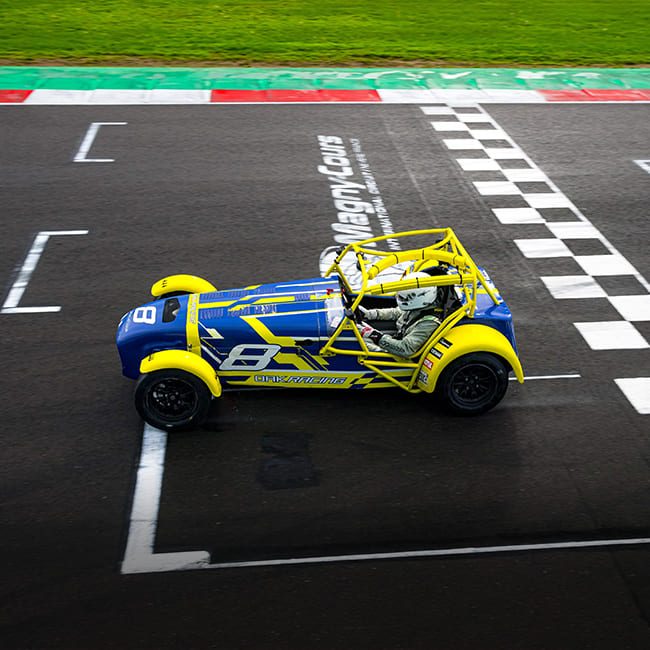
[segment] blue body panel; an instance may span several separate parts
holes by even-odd
[[[198,315],[195,336],[200,339],[200,355],[215,368],[222,383],[240,385],[254,374],[259,381],[273,382],[274,373],[319,373],[320,383],[329,383],[324,375],[358,377],[360,382],[346,380],[345,387],[364,388],[377,375],[358,363],[357,357],[337,354],[321,358],[318,353],[344,317],[344,307],[338,277],[331,276],[285,282],[199,294],[179,296],[173,299],[177,309],[171,314],[169,300],[162,299],[147,303],[126,314],[118,325],[117,340],[124,376],[137,379],[141,361],[152,353],[163,350],[187,350],[191,343],[192,331],[188,311],[190,301],[194,301]],[[487,325],[500,331],[516,349],[512,316],[505,302],[495,305],[487,294],[479,294],[474,318],[461,321]],[[344,330],[335,342],[338,349],[359,350],[359,344],[351,330]],[[387,305],[395,305],[394,299],[386,297]]]
[[[281,344],[284,350],[308,357],[317,352],[333,330],[332,321],[338,323],[343,317],[343,305],[339,294],[340,288],[337,278],[324,279],[319,278],[261,285],[254,288],[241,288],[200,294],[198,323],[203,357],[217,369],[236,345],[267,343],[250,324],[251,317],[262,323],[276,337],[288,337],[302,342],[301,346]],[[180,307],[173,322],[163,322],[163,314],[166,300],[157,300],[141,306],[125,315],[118,326],[117,343],[125,376],[138,378],[140,361],[153,352],[168,349],[187,349],[186,325],[189,296],[177,296]],[[268,368],[289,369],[296,367],[274,361]],[[142,316],[153,315],[153,322],[142,322]]]

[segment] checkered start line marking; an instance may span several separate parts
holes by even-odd
[[[594,298],[607,299],[620,315],[620,320],[573,323],[592,350],[628,350],[649,348],[650,344],[634,326],[635,322],[650,321],[650,284],[626,258],[615,248],[511,138],[495,120],[478,104],[447,103],[420,107],[424,114],[432,118],[431,127],[442,136],[444,145],[456,156],[456,161],[470,179],[480,173],[483,179],[488,171],[491,180],[473,180],[473,185],[480,195],[490,197],[498,204],[500,198],[504,207],[491,208],[495,217],[501,224],[544,224],[549,231],[549,238],[530,238],[513,241],[526,258],[572,258],[576,264],[576,274],[543,276],[541,280],[553,297],[560,300]],[[616,383],[638,413],[650,415],[650,377],[615,378]],[[607,288],[617,278],[627,282],[627,295],[610,295]],[[598,254],[574,254],[576,243],[600,250]],[[512,207],[514,201],[520,207]]]

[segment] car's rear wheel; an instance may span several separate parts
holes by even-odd
[[[446,409],[453,413],[461,415],[477,415],[488,411],[501,401],[505,394],[508,386],[508,369],[503,361],[495,355],[481,352],[465,355],[450,363],[441,375],[436,388],[436,395]]]
[[[205,418],[209,410],[211,399],[211,392],[203,381],[190,373],[176,369],[165,369],[141,375],[135,389],[135,405],[138,412],[145,421],[156,428],[172,431],[185,430],[199,426]]]

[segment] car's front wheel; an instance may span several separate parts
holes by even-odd
[[[488,411],[501,401],[505,394],[508,386],[508,369],[500,358],[492,354],[480,352],[465,355],[450,363],[441,375],[436,388],[436,395],[447,410],[460,415],[477,415]]]
[[[135,405],[138,412],[145,421],[154,427],[170,431],[185,430],[199,426],[208,414],[211,400],[210,390],[202,380],[188,372],[176,369],[164,369],[141,375],[135,389]]]

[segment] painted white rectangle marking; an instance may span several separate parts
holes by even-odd
[[[494,208],[492,211],[500,222],[505,225],[512,224],[531,224],[544,223],[545,221],[537,211],[533,208]]]
[[[473,123],[493,123],[492,118],[488,114],[484,113],[457,113],[458,119],[464,122]]]
[[[455,113],[451,107],[447,106],[424,106],[420,108],[425,115],[454,115]]]
[[[534,168],[527,169],[503,169],[501,170],[508,180],[512,182],[541,182],[546,181],[547,177],[541,170]]]
[[[572,255],[570,251],[562,241],[557,239],[516,239],[515,243],[526,258],[542,258],[565,257],[571,257]]]
[[[439,101],[431,90],[421,89],[377,89],[377,93],[380,98],[382,103],[421,103],[434,102]]]
[[[643,170],[649,174],[650,174],[650,159],[646,159],[644,160],[634,160],[635,163]]]
[[[432,93],[436,101],[448,103],[451,107],[463,107],[474,104],[483,100],[487,100],[488,96],[486,92],[482,90],[466,89],[440,89],[433,89]]]
[[[570,208],[572,205],[568,198],[563,194],[559,192],[554,192],[552,193],[524,193],[522,196],[531,207],[540,209],[549,208]]]
[[[147,89],[95,89],[92,93],[90,97],[89,103],[94,104],[102,104],[106,105],[115,104],[147,104],[151,90]]]
[[[443,122],[431,122],[431,124],[436,131],[441,132],[449,132],[468,131],[467,125],[459,121],[445,121]]]
[[[469,159],[457,159],[457,161],[464,171],[487,171],[500,170],[500,167],[496,161],[489,158],[471,158]]]
[[[473,137],[479,140],[509,140],[509,138],[503,130],[499,129],[477,129],[475,130],[471,130],[470,132]]]
[[[483,101],[486,103],[542,103],[547,100],[542,94],[534,90],[493,89],[487,89],[485,92],[487,97]]]
[[[443,142],[448,149],[453,150],[479,150],[484,148],[480,141],[473,139],[444,139]]]
[[[541,278],[552,296],[557,299],[601,298],[607,297],[606,293],[602,288],[591,276],[585,275],[579,275],[577,276],[549,276]]]
[[[515,147],[505,147],[501,148],[485,147],[487,155],[496,160],[525,160],[526,156],[519,147],[513,146]]]
[[[603,238],[599,231],[590,223],[581,221],[574,222],[561,222],[547,223],[548,229],[557,237],[561,239],[597,239],[602,240]]]
[[[610,255],[601,255],[579,256],[575,257],[576,261],[583,269],[587,274],[595,276],[626,275],[637,275],[636,269],[620,254],[612,254]]]
[[[625,320],[635,322],[639,322],[650,321],[650,295],[633,295],[629,296],[613,296],[608,299]]]
[[[598,350],[643,349],[650,347],[648,343],[645,339],[632,324],[626,321],[605,321],[603,322],[582,322],[574,324],[591,349]]]
[[[73,162],[82,163],[88,162],[95,163],[107,163],[114,162],[114,159],[91,159],[86,157],[94,141],[101,126],[126,125],[128,124],[125,122],[94,122],[90,124],[78,151],[74,157]]]
[[[481,181],[473,183],[479,193],[480,194],[486,196],[509,195],[518,195],[522,193],[515,184],[507,181],[487,181],[479,182]]]
[[[35,89],[25,100],[24,104],[47,105],[76,105],[89,103],[93,90],[68,90],[46,89]]]
[[[211,103],[211,89],[151,89],[148,99],[148,104],[207,104]]]
[[[84,235],[88,234],[88,230],[76,230],[72,231],[44,231],[40,232],[35,236],[34,241],[24,261],[17,278],[12,286],[0,312],[4,314],[39,313],[49,313],[61,311],[61,306],[27,307],[20,307],[18,306],[33,274],[48,241],[51,236]]]
[[[615,382],[632,405],[640,414],[650,414],[650,377],[635,377],[631,378],[621,378],[615,379]]]

